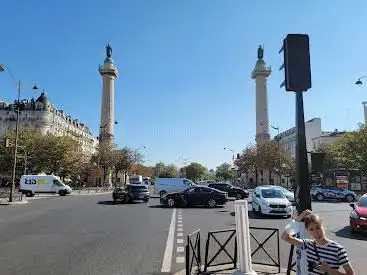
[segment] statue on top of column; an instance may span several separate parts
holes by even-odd
[[[258,59],[263,59],[264,51],[263,47],[260,45],[258,49],[257,55]]]
[[[112,54],[112,48],[109,43],[106,45],[106,54],[107,58],[111,58]]]

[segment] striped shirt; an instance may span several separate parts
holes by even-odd
[[[315,266],[320,264],[320,262],[324,262],[328,264],[332,268],[337,270],[341,267],[349,264],[349,262],[345,248],[341,245],[333,241],[329,241],[327,244],[323,245],[316,244],[316,242],[312,240],[304,239],[302,249],[306,251],[307,256],[308,268],[308,275],[314,275],[327,274],[320,270]]]

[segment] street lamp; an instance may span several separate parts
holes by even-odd
[[[235,157],[234,154],[235,156],[234,149],[232,149],[224,147],[223,149],[226,150],[228,150],[232,152],[232,161],[234,162]]]
[[[363,83],[361,80],[361,79],[366,78],[367,78],[367,74],[366,76],[359,77],[355,84],[358,85],[362,85]]]
[[[9,202],[12,202],[14,193],[15,185],[16,172],[17,156],[18,141],[19,129],[20,108],[21,106],[20,101],[21,81],[16,81],[14,76],[11,70],[6,66],[2,64],[0,64],[0,72],[8,71],[13,81],[16,85],[18,94],[17,93],[16,111],[16,132],[14,146],[14,157],[13,166],[12,181],[9,198]],[[33,89],[34,90],[38,90],[37,86],[35,85],[34,84]]]

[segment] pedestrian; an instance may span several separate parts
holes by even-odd
[[[327,238],[325,232],[325,225],[317,214],[312,214],[310,210],[305,210],[298,216],[294,218],[298,221],[303,221],[308,234],[314,239],[301,239],[294,237],[285,230],[282,235],[282,239],[291,244],[299,247],[306,252],[308,267],[308,273],[303,275],[315,275],[319,274],[336,275],[344,274],[347,275],[354,275],[353,269],[348,259],[347,253],[345,249],[342,245]],[[340,271],[341,266],[345,271]]]

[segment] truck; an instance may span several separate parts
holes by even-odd
[[[63,183],[60,178],[54,175],[23,175],[20,180],[19,191],[29,197],[33,196],[37,193],[50,193],[59,194],[60,196],[64,196],[73,192],[70,186]]]
[[[156,178],[154,182],[154,193],[159,194],[161,198],[162,197],[171,192],[179,192],[189,187],[197,185],[188,179],[184,178]]]

